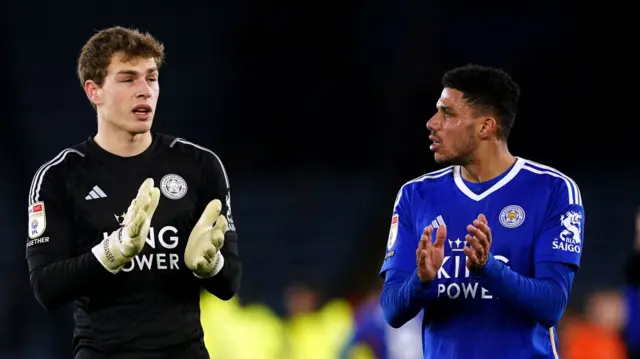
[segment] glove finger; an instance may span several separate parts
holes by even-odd
[[[152,187],[154,183],[153,178],[147,178],[142,184],[137,193],[135,198],[133,199],[128,207],[123,220],[123,225],[127,226],[131,223],[137,214],[138,210],[142,209],[146,206],[151,202],[150,193]]]
[[[122,242],[122,248],[124,251],[123,255],[124,254],[128,256],[138,254],[141,246],[140,242],[144,242],[144,238],[140,239],[139,235],[138,237],[129,237],[129,239],[124,239]]]
[[[138,199],[137,197],[133,200],[132,201],[127,209],[127,214],[132,215],[135,209],[138,205]]]
[[[146,210],[147,218],[152,218],[158,206],[160,198],[160,190],[156,187],[155,187],[151,189],[150,194],[150,198],[149,196],[150,201],[148,205]]]
[[[207,244],[204,251],[204,257],[210,260],[214,258],[216,256],[217,252],[217,251],[216,247],[212,244]]]
[[[224,234],[221,230],[217,229],[213,229],[211,232],[210,239],[210,243],[214,246],[219,250],[222,246],[224,242]]]
[[[122,223],[126,226],[127,225],[131,222],[135,215],[137,206],[138,206],[138,196],[131,201],[131,202],[127,209]]]
[[[208,263],[204,257],[202,256],[198,256],[194,262],[194,266],[196,270],[202,269],[206,267]]]
[[[218,218],[214,227],[214,229],[217,229],[223,232],[223,233],[227,231],[228,229],[228,223],[226,218],[224,215],[220,215]]]
[[[155,181],[151,178],[147,178],[142,184],[139,189],[138,191],[138,195],[143,193],[147,193],[153,188],[154,182]]]
[[[153,183],[153,179],[148,178],[150,179],[145,180],[136,195],[136,199],[135,200],[139,206],[145,206],[149,201],[144,199],[150,196],[150,192],[153,187],[152,188]]]
[[[135,244],[131,241],[125,240],[124,242],[123,240],[122,246],[123,254],[129,256],[135,253],[136,252],[136,248]]]
[[[138,197],[137,205],[135,208],[139,209],[145,212],[148,206],[151,201],[150,195],[148,194],[141,194],[139,198]]]
[[[138,211],[140,212],[137,212],[134,218],[128,226],[127,225],[128,233],[129,238],[134,238],[139,236],[141,232],[142,227],[146,220],[146,213],[142,211]]]
[[[221,201],[216,199],[210,202],[205,209],[197,223],[195,227],[206,227],[211,226],[220,214],[222,207]]]

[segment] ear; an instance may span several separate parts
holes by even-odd
[[[97,106],[98,105],[102,104],[100,87],[92,80],[87,80],[84,85],[84,89],[87,97],[91,103]]]
[[[491,136],[493,136],[497,135],[498,127],[497,120],[493,117],[483,117],[481,120],[480,138],[482,139],[486,139],[490,137]]]

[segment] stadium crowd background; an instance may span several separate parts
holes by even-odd
[[[243,0],[213,3],[159,0],[149,4],[68,1],[63,3],[33,2],[9,1],[0,6],[0,62],[5,90],[0,100],[3,139],[0,143],[1,238],[0,359],[69,358],[72,328],[69,308],[51,315],[36,303],[30,290],[24,256],[27,192],[34,170],[64,148],[82,141],[95,132],[95,116],[75,77],[75,62],[81,46],[95,30],[115,25],[136,27],[156,35],[167,47],[167,63],[161,74],[161,95],[155,129],[212,148],[225,162],[232,186],[234,214],[240,237],[245,272],[240,295],[229,303],[203,296],[203,321],[213,359],[274,358],[338,359],[354,328],[354,311],[380,288],[377,272],[384,252],[392,203],[399,187],[408,180],[434,169],[424,125],[433,111],[443,70],[470,62],[501,67],[510,72],[523,88],[520,110],[511,139],[511,150],[517,155],[550,165],[573,177],[580,185],[587,213],[586,237],[581,269],[572,292],[570,308],[559,331],[564,359],[592,358],[569,348],[586,348],[585,341],[605,349],[609,358],[617,359],[614,347],[626,345],[618,334],[626,324],[623,265],[633,252],[635,211],[640,202],[640,176],[634,64],[630,55],[632,11],[620,0],[576,5],[564,0],[511,5],[504,1],[460,2],[265,2]],[[210,340],[214,332],[225,336],[224,347]],[[367,349],[356,348],[352,357],[369,358]]]

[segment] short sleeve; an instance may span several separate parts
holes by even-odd
[[[387,270],[399,270],[412,272],[416,269],[415,258],[415,254],[418,242],[415,233],[410,207],[410,189],[409,185],[405,185],[399,191],[395,201],[391,219],[390,229],[387,241],[386,252],[380,274],[382,277]]]
[[[584,243],[585,213],[580,192],[576,183],[567,176],[556,180],[551,191],[549,203],[540,234],[537,240],[535,251],[535,262],[556,262],[579,266]]]

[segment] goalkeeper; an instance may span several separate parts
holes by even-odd
[[[158,77],[163,58],[164,47],[150,35],[126,28],[115,27],[98,32],[84,45],[78,63],[78,75],[87,97],[97,112],[98,129],[95,135],[75,146],[62,151],[36,171],[29,191],[27,257],[31,285],[36,298],[47,310],[52,311],[69,302],[74,302],[75,332],[72,352],[76,359],[102,359],[209,358],[203,339],[199,305],[200,290],[204,289],[223,300],[231,299],[239,289],[242,269],[238,254],[237,237],[231,213],[228,176],[220,159],[212,151],[182,139],[150,132],[160,91]]]

